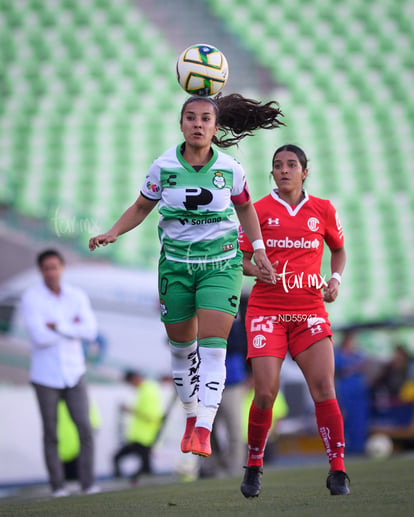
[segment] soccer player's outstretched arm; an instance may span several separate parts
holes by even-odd
[[[105,233],[91,238],[89,242],[89,247],[90,251],[94,251],[98,247],[107,245],[116,241],[117,237],[131,230],[140,224],[145,219],[159,201],[154,201],[147,198],[141,194],[137,199],[134,204],[129,207],[122,215],[109,231]]]

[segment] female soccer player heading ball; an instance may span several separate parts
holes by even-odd
[[[138,198],[124,213],[108,232],[90,239],[89,250],[115,242],[118,237],[139,225],[159,202],[161,252],[159,263],[159,290],[161,317],[167,332],[172,359],[172,373],[177,392],[187,415],[186,428],[181,443],[181,451],[203,456],[211,455],[210,434],[224,388],[226,343],[239,303],[242,278],[242,254],[238,248],[237,225],[233,219],[234,209],[253,246],[255,260],[267,281],[275,282],[275,274],[265,252],[257,216],[247,190],[245,173],[241,165],[230,156],[213,148],[212,143],[219,147],[228,147],[234,145],[257,128],[275,128],[283,124],[280,120],[282,114],[276,101],[263,104],[236,94],[225,96],[218,95],[214,98],[190,97],[182,106],[180,124],[185,141],[167,151],[151,165]],[[220,137],[216,137],[219,130],[225,133]]]
[[[329,201],[308,195],[302,186],[308,173],[306,156],[302,149],[293,145],[285,145],[274,151],[272,174],[278,188],[255,204],[269,259],[276,268],[278,279],[276,285],[270,283],[261,265],[252,263],[253,249],[246,231],[240,235],[240,246],[243,252],[244,274],[258,277],[248,301],[246,317],[246,328],[248,340],[248,358],[252,365],[255,393],[250,410],[248,432],[248,461],[241,490],[245,497],[256,497],[260,494],[264,449],[272,421],[272,408],[278,392],[281,366],[288,351],[303,372],[315,405],[317,425],[330,462],[330,472],[326,481],[332,495],[349,494],[349,480],[344,467],[344,439],[343,420],[336,398],[334,383],[334,355],[331,330],[324,302],[333,302],[337,297],[346,258],[342,228],[335,209]],[[324,242],[330,247],[332,277],[326,283],[320,273]]]

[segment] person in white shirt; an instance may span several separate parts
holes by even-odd
[[[88,398],[84,376],[86,370],[82,340],[95,340],[97,333],[97,324],[88,298],[83,291],[62,281],[62,275],[64,271],[64,260],[61,254],[52,248],[38,254],[37,262],[42,278],[40,282],[26,290],[22,298],[22,312],[24,321],[30,337],[31,353],[30,381],[34,387],[38,402],[43,426],[43,443],[45,460],[53,495],[62,496],[70,494],[64,487],[64,470],[58,454],[57,443],[57,409],[59,400],[64,399],[78,431],[80,440],[79,471],[79,479],[83,493],[95,493],[98,489],[94,483],[94,453],[93,434],[90,423]]]

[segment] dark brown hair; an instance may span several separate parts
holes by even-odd
[[[64,259],[60,252],[54,249],[46,249],[38,254],[36,260],[38,267],[42,267],[43,261],[50,257],[57,257],[62,264],[64,264]]]
[[[271,101],[264,104],[257,100],[246,98],[239,94],[235,93],[224,96],[220,93],[213,98],[209,97],[193,96],[187,99],[183,105],[181,112],[180,122],[182,122],[183,113],[187,105],[194,102],[205,101],[210,102],[214,108],[219,129],[223,133],[219,138],[216,134],[211,141],[219,147],[224,148],[230,147],[239,143],[244,137],[253,135],[253,131],[260,128],[265,129],[273,129],[285,125],[280,119],[283,115],[276,101]],[[230,133],[233,136],[227,137]]]
[[[272,167],[273,169],[273,165],[276,155],[279,153],[283,151],[293,152],[296,156],[301,166],[303,171],[307,168],[308,160],[306,155],[304,151],[299,147],[293,144],[287,144],[278,148],[274,153],[272,160]]]

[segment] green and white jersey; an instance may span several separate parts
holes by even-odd
[[[141,191],[143,196],[154,201],[159,200],[159,238],[167,259],[182,262],[199,263],[220,261],[237,256],[237,231],[238,225],[234,217],[235,213],[231,197],[239,196],[246,192],[245,200],[249,199],[244,169],[234,158],[220,151],[213,149],[213,156],[207,164],[197,171],[185,161],[181,153],[181,145],[170,149],[154,161],[149,170]]]

